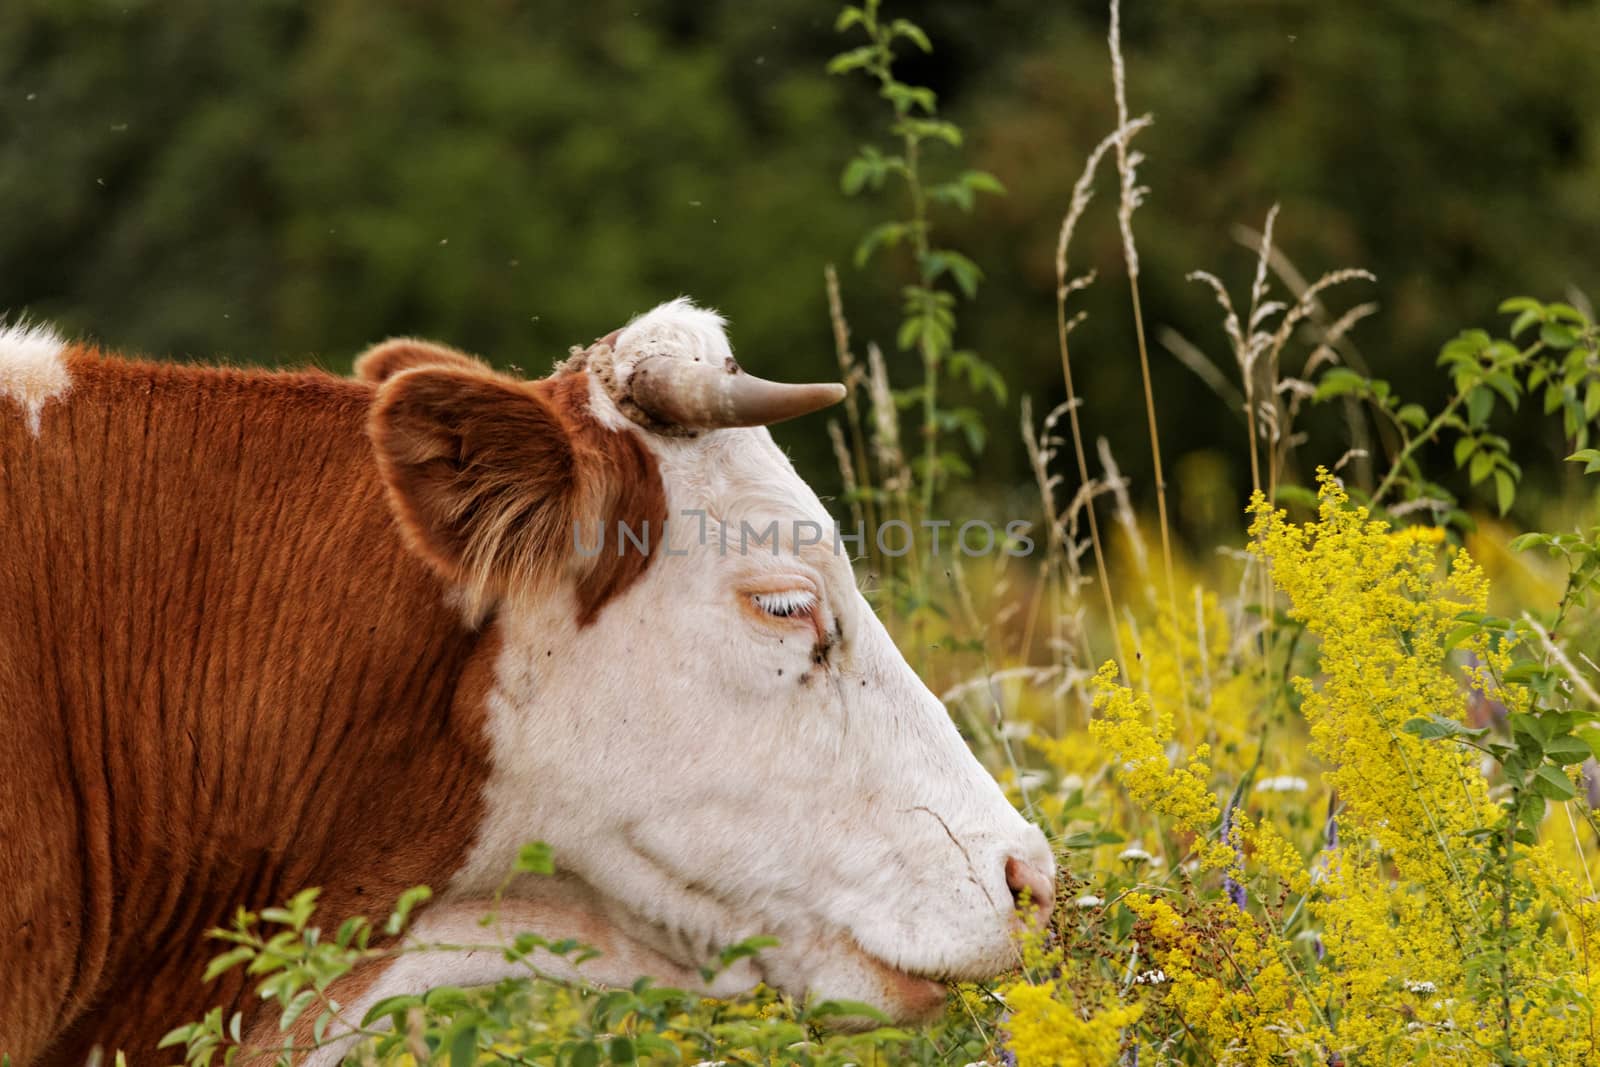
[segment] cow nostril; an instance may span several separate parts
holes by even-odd
[[[1048,923],[1054,904],[1054,883],[1047,873],[1031,862],[1013,856],[1006,859],[1005,872],[1007,884],[1011,891],[1015,906],[1020,909],[1026,900],[1036,912],[1041,923]]]

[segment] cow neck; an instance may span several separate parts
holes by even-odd
[[[202,935],[240,906],[258,908],[318,885],[325,925],[357,912],[379,917],[410,884],[442,883],[458,868],[479,824],[488,756],[482,714],[497,636],[465,627],[436,576],[403,549],[381,493],[364,427],[371,386],[318,373],[279,374],[127,362],[79,348],[68,354],[73,390],[52,408],[37,439],[21,419],[0,419],[0,517],[10,541],[0,573],[0,678],[13,686],[17,736],[41,739],[38,786],[1,834],[41,833],[39,875],[59,941],[42,964],[60,1019],[87,1010],[99,1020],[56,1039],[47,1059],[81,1062],[94,1042],[143,1055],[161,1028],[238,997],[238,984],[202,987],[191,978],[218,949]]]

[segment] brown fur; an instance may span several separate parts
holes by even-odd
[[[650,454],[630,435],[603,430],[588,413],[582,378],[523,384],[460,370],[413,369],[390,378],[374,415],[372,385],[313,373],[274,374],[125,362],[80,349],[70,353],[71,393],[47,405],[37,440],[17,407],[0,400],[0,806],[0,1047],[17,1065],[82,1063],[92,1046],[126,1049],[135,1065],[157,1061],[153,1043],[167,1027],[199,1017],[210,1004],[249,1008],[236,979],[205,988],[199,974],[219,946],[202,935],[241,905],[259,909],[315,884],[325,924],[357,912],[380,918],[401,889],[422,882],[441,889],[463,860],[479,822],[488,756],[483,707],[495,645],[494,627],[469,629],[430,566],[460,577],[459,536],[500,505],[519,509],[499,540],[514,556],[488,555],[502,585],[557,541],[520,525],[597,500],[635,525],[665,510]],[[587,620],[649,564],[636,558],[597,557],[577,576],[575,612]],[[391,432],[405,439],[384,456],[389,496],[410,520],[402,539],[366,432],[368,420],[381,452]],[[417,430],[428,410],[453,413],[456,453],[438,452],[439,431]],[[500,487],[463,505],[449,498],[482,467]],[[430,548],[426,565],[404,543]],[[455,470],[442,481],[429,463]]]
[[[378,384],[403,371],[423,366],[449,366],[488,373],[489,368],[476,358],[451,347],[415,338],[394,338],[372,346],[354,361],[353,374],[360,380]]]
[[[639,530],[644,522],[659,536],[666,517],[665,497],[654,457],[635,436],[602,428],[589,411],[588,376],[577,374],[531,383],[453,367],[423,366],[392,377],[381,386],[368,423],[383,479],[412,549],[465,592],[465,611],[474,619],[508,592],[546,588],[563,570],[576,578],[580,626],[591,622],[605,602],[632,583],[648,565],[650,556],[636,550],[603,552],[586,558],[574,550],[574,539],[581,534],[593,539],[597,526],[605,525],[613,537],[619,519]]]

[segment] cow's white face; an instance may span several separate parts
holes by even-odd
[[[772,935],[781,943],[728,973],[720,989],[764,979],[792,994],[863,1000],[904,1019],[921,1015],[943,1003],[938,980],[989,977],[1015,962],[1016,889],[1047,896],[1055,867],[1044,836],[1018,814],[963,742],[945,709],[909,667],[857,588],[847,554],[834,548],[831,518],[763,429],[728,429],[679,438],[652,434],[630,423],[595,381],[590,408],[605,425],[639,436],[655,456],[666,491],[671,536],[642,576],[581,627],[568,596],[507,597],[497,615],[502,640],[489,707],[494,759],[486,826],[453,890],[467,896],[498,885],[519,845],[535,837],[551,843],[561,868],[593,888],[618,932],[692,969],[747,936]],[[634,324],[616,340],[618,373],[625,377],[630,343],[648,329],[656,347],[678,329],[685,358],[727,351],[719,319],[671,304]],[[780,541],[753,543],[776,520]],[[616,552],[615,530],[609,530],[603,551]],[[597,533],[591,525],[581,536],[591,550]]]
[[[1047,879],[1053,863],[1043,835],[1019,816],[962,741],[942,704],[912,672],[857,589],[846,557],[825,546],[737,551],[741,518],[760,531],[774,518],[791,531],[796,520],[826,523],[828,516],[763,430],[727,430],[690,440],[657,443],[672,516],[705,511],[709,543],[700,545],[697,518],[671,531],[675,555],[660,554],[644,577],[581,630],[567,601],[544,601],[502,618],[505,640],[491,704],[498,769],[489,795],[494,821],[479,851],[477,876],[499,879],[515,846],[533,836],[550,841],[560,862],[617,905],[617,921],[691,967],[745,936],[770,933],[783,943],[763,956],[766,977],[788,991],[865,1000],[904,1015],[943,1001],[939,990],[901,980],[896,972],[936,978],[985,978],[1014,959],[1014,905],[1007,860],[1021,860]]]

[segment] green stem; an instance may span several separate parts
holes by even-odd
[[[1376,508],[1398,477],[1405,463],[1421,444],[1434,438],[1449,416],[1455,412],[1466,399],[1466,392],[1457,394],[1420,434],[1408,441],[1393,463],[1390,470],[1374,492],[1371,499],[1372,506]]]
[[[1515,834],[1522,802],[1522,791],[1520,787],[1513,790],[1511,807],[1508,813],[1504,849],[1505,853],[1504,868],[1501,873],[1500,955],[1501,1003],[1503,1042],[1507,1049],[1512,1048],[1511,1040],[1512,1020],[1509,966],[1510,928],[1512,901],[1512,880],[1514,873]]]

